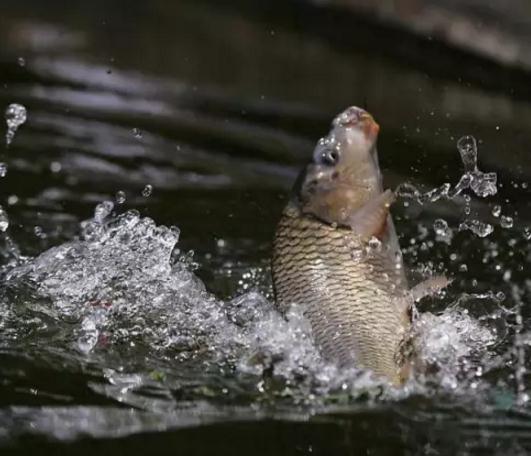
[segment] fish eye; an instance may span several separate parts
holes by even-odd
[[[339,160],[340,155],[338,150],[334,148],[325,148],[321,149],[317,149],[314,155],[314,160],[316,164],[319,164],[327,166],[335,166]]]

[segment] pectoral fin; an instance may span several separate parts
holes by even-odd
[[[416,302],[427,296],[433,295],[438,292],[447,287],[451,282],[446,276],[442,275],[438,275],[430,278],[414,286],[410,291],[412,298]]]
[[[349,217],[348,223],[352,230],[360,236],[364,240],[368,240],[373,236],[380,237],[385,230],[390,207],[395,199],[395,195],[389,189],[365,203],[362,207]]]

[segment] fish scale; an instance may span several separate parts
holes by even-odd
[[[396,383],[401,381],[403,368],[400,352],[409,324],[406,307],[399,304],[404,298],[401,287],[396,287],[403,279],[403,274],[395,268],[397,263],[392,249],[388,249],[384,242],[381,251],[372,251],[357,259],[355,253],[367,248],[351,230],[326,224],[312,216],[289,209],[285,210],[277,228],[272,263],[273,277],[277,304],[284,312],[292,304],[301,305],[311,324],[314,337],[325,357],[338,360],[341,365],[353,364],[370,369]],[[386,237],[395,234],[391,224],[387,230]]]

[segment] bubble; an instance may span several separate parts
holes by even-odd
[[[491,212],[494,217],[499,217],[502,209],[500,205],[496,205],[492,208],[492,212]]]
[[[0,178],[3,177],[5,177],[7,173],[7,164],[3,162],[0,162]]]
[[[500,221],[500,226],[507,229],[513,227],[513,218],[509,216],[501,216]]]
[[[137,128],[133,128],[132,131],[133,136],[137,139],[142,139],[143,135],[142,131],[141,130]]]
[[[22,57],[18,57],[17,60],[18,65],[21,67],[25,67],[26,63],[25,59]]]
[[[525,227],[523,230],[523,235],[526,240],[531,240],[531,227]]]
[[[126,201],[126,196],[125,192],[120,190],[121,191],[116,192],[115,199],[118,204],[124,204]]]
[[[153,189],[152,185],[148,184],[144,187],[144,188],[141,193],[143,197],[150,197],[152,194]]]
[[[25,106],[17,103],[11,103],[7,108],[5,112],[5,117],[8,128],[6,134],[6,145],[9,146],[14,138],[16,132],[19,127],[26,122],[27,118],[27,112]]]

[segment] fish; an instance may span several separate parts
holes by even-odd
[[[302,171],[296,181],[290,198],[282,213],[275,233],[271,266],[276,307],[284,313],[294,305],[300,306],[310,323],[315,341],[324,357],[344,366],[353,366],[365,369],[395,385],[402,385],[411,373],[411,329],[413,304],[426,295],[444,288],[448,283],[445,277],[433,277],[409,290],[402,255],[390,210],[396,195],[389,189],[384,190],[378,159],[377,142],[380,127],[369,112],[352,105],[334,118],[329,134],[319,140],[313,152],[313,159]]]

